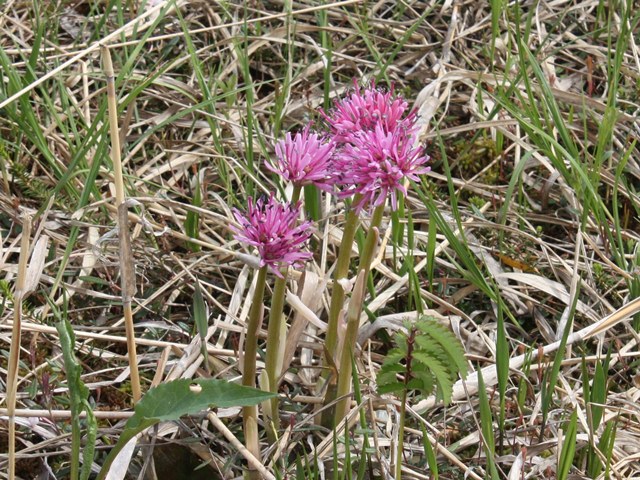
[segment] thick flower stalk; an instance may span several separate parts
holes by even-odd
[[[260,266],[247,326],[242,369],[242,384],[255,388],[257,340],[263,317],[263,302],[267,271],[272,271],[284,285],[284,274],[288,266],[301,267],[313,254],[301,250],[311,235],[311,222],[303,222],[298,225],[299,204],[293,206],[288,203],[280,203],[272,195],[267,199],[260,199],[255,202],[249,197],[246,214],[234,209],[234,215],[239,225],[231,227],[236,240],[254,247],[258,250]],[[257,406],[243,407],[243,424],[247,448],[256,458],[260,459],[260,452],[258,436],[258,413]],[[269,358],[269,352],[279,351],[281,326],[269,324],[267,343],[268,350],[267,361],[269,366],[278,364]],[[275,391],[275,366],[269,376],[269,391]],[[271,404],[272,415],[277,419],[277,401]],[[249,471],[249,478],[260,478],[256,471]]]
[[[407,195],[406,185],[409,180],[418,181],[418,176],[430,170],[426,165],[428,158],[417,144],[416,112],[408,112],[407,102],[392,91],[381,90],[371,87],[360,90],[356,84],[356,89],[344,99],[337,102],[328,114],[323,114],[337,145],[332,164],[334,182],[338,189],[338,198],[354,197],[352,209],[348,212],[335,270],[326,341],[326,350],[338,368],[337,385],[333,382],[329,385],[325,399],[325,406],[336,398],[347,395],[351,380],[342,364],[354,350],[357,329],[348,328],[342,345],[342,351],[338,351],[338,320],[344,305],[345,294],[340,280],[346,278],[349,272],[349,259],[357,227],[360,212],[364,209],[373,211],[368,233],[359,260],[358,271],[367,275],[370,267],[387,198],[391,199],[392,210],[398,209],[398,192]],[[342,408],[333,414],[328,409],[322,423],[329,427],[341,420],[346,410]],[[350,304],[349,313],[352,322],[359,318],[362,308],[363,297],[359,297],[359,305]]]
[[[292,202],[297,203],[303,187],[313,186],[326,191],[332,190],[333,181],[329,167],[335,146],[334,142],[323,135],[313,132],[309,126],[296,134],[287,133],[285,138],[275,142],[275,158],[266,164],[267,169],[277,174],[285,181],[293,184]],[[278,388],[278,379],[280,378],[284,352],[283,344],[279,339],[286,335],[286,325],[283,314],[284,300],[286,292],[286,275],[276,278],[273,292],[268,324],[268,339],[266,353],[266,368],[260,378],[261,388],[276,393]],[[274,442],[277,437],[279,423],[277,398],[274,398],[264,410],[266,422],[272,427],[267,430],[269,438]]]
[[[323,190],[328,191],[332,190],[333,181],[330,172],[329,166],[335,146],[333,142],[320,134],[312,132],[308,126],[303,130],[295,134],[287,133],[284,139],[278,141],[275,145],[276,159],[271,163],[266,163],[266,168],[279,175],[285,180],[292,182],[295,187],[314,185]]]

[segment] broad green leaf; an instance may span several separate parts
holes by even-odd
[[[135,413],[127,422],[123,431],[114,447],[105,461],[98,479],[104,479],[112,462],[118,453],[130,439],[147,428],[162,421],[174,421],[187,414],[194,414],[213,406],[220,407],[249,406],[258,404],[275,396],[275,394],[217,379],[200,379],[196,380],[182,379],[162,384],[149,390],[139,403],[135,407]]]
[[[193,381],[186,379],[182,379],[162,384],[155,388],[151,389],[135,407],[135,413],[125,425],[125,429],[134,428],[149,421],[159,422],[177,420],[183,415],[196,413],[211,406],[222,407],[247,406],[255,405],[273,397],[274,394],[243,386],[223,380],[213,379],[201,379]]]

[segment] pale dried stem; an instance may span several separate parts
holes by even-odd
[[[208,419],[216,429],[218,429],[234,448],[246,459],[250,466],[262,476],[262,478],[269,480],[275,480],[275,478],[262,464],[259,459],[254,456],[251,451],[247,449],[216,415],[215,413],[211,412],[208,415]]]
[[[118,209],[117,219],[120,244],[119,257],[120,261],[123,308],[127,341],[127,346],[130,368],[132,395],[135,404],[141,399],[141,390],[136,349],[135,332],[132,311],[132,300],[135,293],[135,276],[133,264],[133,257],[129,236],[127,207],[125,203],[125,192],[121,156],[120,135],[118,124],[117,102],[115,88],[115,77],[110,52],[107,46],[102,46],[101,50],[107,84],[107,92],[111,147],[111,156],[114,172],[114,180],[116,192],[116,205]]]
[[[25,213],[22,218],[22,236],[21,240],[18,273],[14,294],[14,315],[10,349],[7,383],[7,413],[9,417],[8,447],[9,479],[12,480],[16,478],[15,437],[16,431],[15,426],[15,416],[18,376],[18,370],[21,341],[22,303],[25,296],[27,269],[27,264],[29,256],[31,228],[31,217]]]

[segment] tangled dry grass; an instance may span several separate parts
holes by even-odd
[[[576,453],[570,473],[575,478],[589,478],[589,445],[608,466],[596,478],[640,478],[640,422],[638,364],[640,155],[637,148],[640,72],[638,16],[625,2],[565,1],[512,4],[465,1],[228,2],[179,1],[164,11],[162,2],[8,2],[0,7],[2,71],[0,132],[0,266],[3,297],[0,309],[1,370],[6,373],[14,307],[12,290],[17,271],[23,212],[34,217],[33,245],[39,243],[43,266],[30,271],[37,288],[25,302],[19,385],[18,474],[24,478],[66,478],[69,446],[67,389],[54,322],[66,314],[77,332],[77,350],[100,424],[96,470],[130,414],[131,394],[122,317],[104,77],[100,67],[99,44],[108,44],[115,62],[127,193],[134,201],[130,213],[137,290],[134,309],[142,389],[173,379],[212,375],[232,380],[238,378],[238,349],[251,298],[253,270],[238,257],[241,248],[230,237],[231,207],[242,205],[249,194],[283,189],[262,165],[276,137],[318,119],[317,111],[350,88],[353,80],[391,86],[415,103],[433,169],[405,200],[415,228],[415,242],[409,252],[406,237],[394,238],[395,225],[407,222],[406,212],[390,221],[373,267],[373,281],[360,333],[361,351],[355,360],[361,381],[361,400],[340,429],[327,431],[314,425],[314,414],[322,400],[317,388],[330,271],[341,234],[344,205],[328,198],[319,206],[323,223],[315,238],[316,261],[289,285],[290,332],[286,344],[288,370],[281,388],[284,426],[279,442],[265,449],[265,468],[284,477],[322,478],[334,469],[358,471],[357,457],[368,458],[365,478],[387,478],[397,431],[397,400],[376,394],[376,372],[390,345],[389,336],[416,313],[409,292],[417,291],[431,314],[448,323],[463,342],[473,371],[483,368],[486,390],[479,390],[476,373],[455,385],[453,405],[443,409],[433,398],[411,399],[404,460],[406,478],[431,478],[425,462],[422,424],[437,451],[440,478],[490,478],[487,460],[494,461],[500,478],[554,478],[571,414],[577,412]],[[222,423],[203,416],[160,426],[132,461],[128,476],[150,478],[233,478],[240,475],[243,460],[227,437],[242,435],[237,409],[216,412]],[[194,287],[199,281],[210,311],[206,363],[192,319]],[[486,399],[494,415],[495,449],[490,450],[478,405]],[[504,407],[500,407],[497,369],[509,361]],[[497,361],[498,327],[504,315],[508,354]],[[607,395],[585,399],[585,384],[600,385],[604,374]],[[360,413],[364,418],[373,450],[364,456]],[[607,425],[616,426],[610,450],[601,441]],[[548,377],[558,350],[561,355],[554,384]],[[594,426],[593,407],[603,405],[602,421]],[[296,457],[311,473],[296,474]],[[7,438],[0,423],[0,444]]]

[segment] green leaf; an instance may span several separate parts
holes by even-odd
[[[92,409],[87,400],[90,392],[81,379],[82,369],[74,353],[75,341],[75,335],[69,320],[65,317],[56,324],[62,351],[70,397],[72,417],[72,443],[70,477],[73,480],[79,479],[84,480],[89,478],[94,457],[95,443],[97,432],[97,423]],[[79,463],[81,439],[81,427],[80,414],[84,409],[86,413],[86,430],[87,442],[82,452],[83,465],[79,472]]]
[[[487,468],[486,468],[488,475],[485,477],[493,480],[499,480],[499,475],[495,463],[495,446],[493,426],[493,418],[485,385],[481,369],[479,367],[477,371],[478,379],[479,407],[483,444],[486,456]]]
[[[419,380],[421,384],[422,395],[430,395],[434,388],[434,375],[430,370],[426,369],[424,370],[414,370],[413,374],[414,376],[414,380]]]
[[[467,371],[467,364],[465,358],[465,352],[463,347],[455,334],[446,327],[430,317],[422,317],[421,321],[417,324],[419,329],[430,336],[437,341],[442,348],[447,354],[450,359],[457,368],[462,378],[466,377]]]
[[[438,466],[437,462],[437,458],[428,436],[427,431],[425,425],[421,422],[420,424],[423,435],[422,434],[423,447],[425,451],[425,454],[429,468],[429,472],[433,479],[434,480],[439,480]]]
[[[446,404],[450,403],[452,394],[453,382],[448,368],[444,365],[435,357],[431,356],[419,351],[413,353],[415,359],[416,359],[428,367],[436,378],[436,382],[438,386],[438,395],[443,401]]]
[[[196,380],[182,379],[162,384],[149,390],[139,403],[135,407],[135,413],[127,422],[123,431],[114,447],[105,461],[98,479],[104,479],[112,463],[117,455],[130,439],[147,428],[162,421],[175,421],[184,415],[197,413],[212,406],[222,407],[245,406],[255,405],[274,397],[276,394],[217,379],[200,379]]]
[[[398,373],[402,373],[406,372],[406,370],[405,366],[399,363],[394,362],[392,363],[386,363],[386,360],[384,365],[380,368],[379,373],[380,374],[389,373],[393,373],[394,375]]]
[[[604,410],[604,409],[601,405],[606,405],[608,390],[608,383],[607,372],[609,364],[610,352],[609,352],[604,362],[597,360],[595,366],[595,371],[591,393],[591,398],[588,400],[591,402],[592,426],[593,431],[597,430],[600,424]]]
[[[95,449],[98,430],[97,422],[92,407],[85,399],[83,402],[84,411],[86,412],[86,441],[82,453],[83,462],[80,473],[80,479],[85,480],[90,478],[93,461],[95,454]]]
[[[211,406],[222,407],[247,406],[255,405],[273,397],[275,394],[243,386],[223,380],[213,379],[201,379],[193,381],[187,379],[183,379],[162,384],[148,391],[144,398],[136,405],[134,414],[125,425],[125,429],[134,428],[150,419],[156,422],[177,420],[183,415],[196,413]],[[195,385],[201,387],[201,391],[196,392]]]
[[[558,463],[557,480],[564,480],[568,478],[568,475],[572,465],[574,456],[576,449],[577,419],[577,411],[574,411],[566,427],[566,431]]]
[[[610,478],[609,471],[610,473],[611,462],[613,451],[615,445],[617,425],[617,421],[610,421],[606,423],[606,424],[599,443],[598,447],[605,456],[606,460],[605,469],[605,473],[604,478]]]
[[[188,210],[184,226],[187,236],[194,239],[198,239],[200,222],[199,213],[192,210]],[[192,205],[199,208],[202,204],[202,194],[199,176],[196,176],[195,181],[194,195],[193,198]],[[192,252],[198,252],[202,249],[199,244],[192,242],[188,242],[188,246]]]
[[[384,364],[394,364],[404,368],[403,366],[398,363],[406,358],[406,353],[399,349],[395,348],[395,349],[390,350],[385,358]]]
[[[402,392],[406,386],[404,384],[396,381],[397,382],[393,382],[382,384],[378,383],[378,394],[384,394]]]
[[[201,340],[205,341],[208,326],[208,322],[206,310],[206,306],[201,289],[200,282],[196,281],[194,290],[193,309],[193,317]]]
[[[416,348],[417,351],[437,359],[442,365],[446,366],[451,378],[453,379],[457,378],[458,369],[456,367],[456,363],[447,352],[439,340],[431,336],[431,332],[423,332],[422,334],[416,337],[415,341],[419,348]],[[414,369],[419,368],[419,365],[415,365]]]
[[[197,331],[201,340],[201,349],[207,371],[209,372],[209,365],[206,338],[208,327],[208,318],[206,305],[201,290],[200,282],[196,279],[193,302],[193,316]]]

